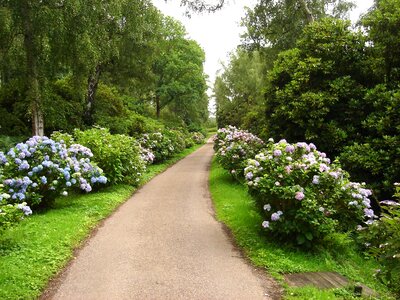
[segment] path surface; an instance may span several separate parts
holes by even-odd
[[[78,254],[73,262],[59,279],[59,283],[44,295],[49,299],[225,299],[270,299],[271,281],[253,270],[235,249],[220,224],[215,220],[208,190],[208,174],[210,162],[213,152],[211,144],[207,144],[152,180],[141,189],[109,218],[104,223]]]

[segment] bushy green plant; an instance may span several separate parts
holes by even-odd
[[[169,158],[176,153],[178,153],[185,149],[185,139],[184,135],[174,130],[165,129],[160,132],[149,133],[143,134],[139,140],[140,145],[144,148],[151,150],[155,156],[154,161],[156,162],[160,162],[164,161]]]
[[[107,177],[110,184],[125,183],[135,185],[139,183],[141,177],[145,170],[145,163],[142,158],[139,146],[137,142],[134,138],[124,135],[112,135],[108,129],[100,128],[93,128],[85,131],[75,130],[74,135],[76,142],[92,149],[94,155],[93,159],[103,170]]]
[[[191,134],[191,138],[194,143],[196,144],[200,144],[204,143],[205,136],[200,132],[192,132]]]
[[[179,153],[183,151],[186,147],[186,145],[185,143],[186,137],[184,132],[177,130],[167,129],[162,131],[163,135],[167,137],[171,142],[174,149],[173,152],[175,153]]]
[[[392,200],[385,200],[381,202],[383,211],[380,219],[365,227],[360,227],[360,238],[369,253],[381,263],[382,268],[377,272],[376,276],[392,289],[400,297],[400,288],[399,284],[400,280],[400,204]],[[395,183],[396,191],[394,197],[399,200],[400,198],[400,183]]]
[[[78,144],[74,144],[67,148],[64,142],[57,142],[46,137],[35,136],[23,143],[19,143],[5,154],[0,151],[0,167],[2,171],[4,188],[10,195],[9,203],[15,203],[26,202],[30,205],[38,206],[36,205],[47,206],[54,201],[57,196],[63,195],[67,195],[67,190],[77,186],[88,193],[92,190],[92,184],[99,183],[104,183],[108,180],[102,174],[102,170],[89,160],[93,155],[90,149]]]
[[[252,158],[260,151],[264,144],[263,141],[254,135],[246,131],[238,129],[233,126],[228,126],[228,127],[219,129],[214,140],[214,148],[216,151],[217,158],[223,167],[229,171],[235,177],[241,178],[245,167],[247,159]]]
[[[365,188],[362,184],[350,182],[348,173],[335,164],[331,164],[325,153],[317,151],[315,145],[301,142],[294,144],[287,143],[284,139],[275,144],[271,138],[269,142],[265,147],[254,159],[249,159],[244,172],[249,189],[264,210],[266,218],[262,225],[267,230],[269,235],[285,242],[297,241],[299,245],[310,247],[315,243],[321,242],[329,232],[353,230],[365,218],[369,218],[371,223],[375,216],[370,204],[371,191]]]
[[[374,189],[375,195],[379,199],[383,199],[390,198],[394,193],[393,182],[400,182],[400,153],[399,149],[400,141],[400,102],[400,89],[390,89],[385,85],[378,85],[373,89],[369,90],[364,99],[364,103],[365,107],[370,107],[370,114],[362,121],[363,131],[363,142],[355,142],[350,145],[345,147],[339,157],[344,168],[349,171],[354,179],[360,181],[366,181]]]
[[[0,138],[0,151],[6,151],[17,144],[17,143],[23,141],[21,140],[25,140],[25,138],[20,136],[7,136],[1,135]]]
[[[3,184],[0,184],[0,235],[5,230],[11,227],[20,221],[23,220],[24,216],[29,216],[32,212],[29,206],[27,206],[25,202],[18,204],[9,204],[7,199],[10,199],[10,195],[4,192],[3,188]]]

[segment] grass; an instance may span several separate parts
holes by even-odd
[[[243,185],[235,181],[214,159],[212,164],[210,176],[210,190],[216,210],[217,218],[228,226],[232,232],[239,247],[241,247],[254,265],[264,268],[285,287],[286,292],[285,299],[351,299],[351,293],[344,289],[340,289],[320,291],[312,287],[302,288],[288,288],[283,280],[283,273],[292,273],[318,271],[335,271],[347,277],[353,282],[360,282],[377,291],[383,299],[390,299],[390,295],[386,288],[373,277],[375,270],[379,268],[375,261],[366,259],[360,255],[351,239],[342,235],[333,235],[329,237],[328,246],[324,249],[320,249],[314,252],[305,252],[275,243],[267,238],[261,226],[263,219],[254,201]]]
[[[64,267],[72,257],[74,249],[80,246],[99,222],[111,214],[119,205],[127,200],[136,189],[127,185],[117,185],[103,189],[96,193],[72,195],[57,199],[53,207],[47,211],[36,213],[10,230],[0,237],[0,299],[36,299],[47,285],[48,281]],[[150,166],[143,178],[141,186],[179,160],[198,149],[202,145],[197,145],[184,151],[164,163]]]

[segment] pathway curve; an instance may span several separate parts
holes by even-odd
[[[156,177],[137,192],[110,217],[104,223],[82,249],[73,262],[59,279],[58,284],[45,293],[43,298],[52,299],[195,299],[271,299],[272,281],[266,277],[261,275],[249,266],[234,247],[221,226],[215,219],[208,189],[208,175],[210,163],[213,152],[211,144],[207,144]]]

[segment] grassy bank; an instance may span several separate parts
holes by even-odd
[[[267,239],[261,225],[263,219],[256,207],[255,202],[247,192],[245,187],[234,180],[214,159],[210,175],[210,189],[218,219],[226,224],[231,230],[237,243],[255,265],[264,268],[274,277],[282,283],[286,291],[285,299],[352,299],[351,289],[340,289],[324,291],[320,291],[314,288],[288,289],[283,280],[283,273],[290,273],[320,271],[335,271],[347,277],[353,282],[360,282],[372,288],[380,293],[380,299],[391,298],[384,286],[375,280],[373,274],[379,267],[374,261],[364,259],[358,252],[351,239],[342,235],[332,235],[327,248],[318,250],[313,253],[300,251],[292,248],[277,244]]]
[[[57,199],[52,209],[44,212],[36,212],[30,217],[13,228],[0,237],[0,299],[35,299],[39,296],[49,280],[61,270],[72,257],[73,252],[86,238],[99,222],[111,214],[119,205],[127,200],[136,189],[132,186],[118,185],[107,188],[95,193],[72,195]],[[143,177],[141,186],[179,160],[201,147],[197,145],[175,156],[164,163],[150,166]]]

